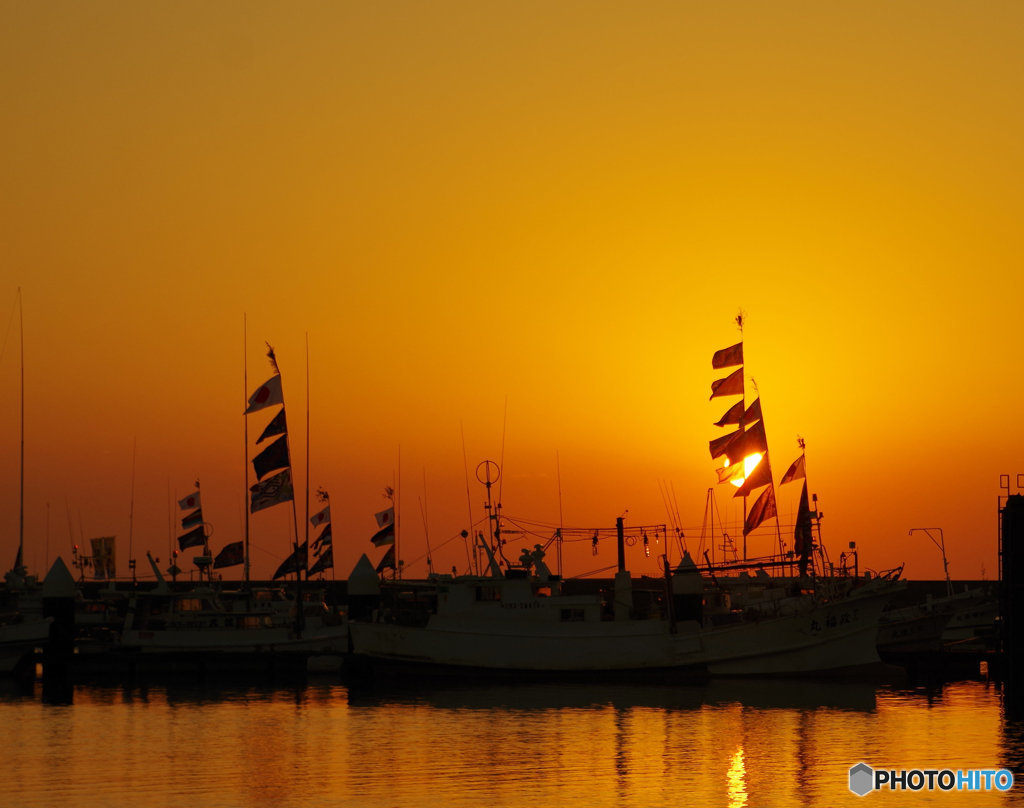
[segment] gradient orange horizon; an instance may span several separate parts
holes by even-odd
[[[244,400],[270,373],[264,340],[278,352],[288,409],[300,536],[305,529],[307,337],[309,342],[309,486],[331,492],[337,578],[345,577],[370,544],[384,487],[398,484],[405,574],[424,575],[428,535],[436,569],[467,568],[461,532],[483,516],[484,488],[468,478],[481,460],[503,461],[501,500],[507,515],[589,529],[671,523],[663,492],[670,491],[691,553],[698,547],[710,487],[732,538],[741,541],[741,509],[717,480],[707,446],[731,398],[710,400],[711,354],[739,339],[732,318],[745,311],[746,377],[760,391],[776,483],[806,439],[808,479],[833,561],[855,540],[862,570],[905,565],[909,578],[941,578],[941,554],[917,527],[942,528],[953,578],[996,578],[998,476],[1024,472],[1024,435],[1012,418],[1024,390],[1014,359],[1024,286],[1020,282],[1024,7],[1003,1],[972,8],[946,1],[828,9],[808,2],[715,5],[582,3],[306,4],[81,4],[7,5],[0,13],[0,143],[2,147],[0,424],[0,567],[13,562],[18,537],[19,357],[16,288],[25,296],[25,558],[34,573],[92,536],[116,535],[120,575],[131,552],[145,575],[147,548],[166,565],[181,498],[199,478],[214,551],[243,536],[247,456],[270,411],[249,416],[249,448],[244,445]],[[290,550],[292,509],[280,505],[252,516],[253,576],[268,577]],[[614,565],[614,543],[566,545],[566,575]],[[791,532],[800,484],[778,488],[781,530]],[[657,546],[647,558],[638,543],[627,550],[634,574],[657,574]],[[773,522],[750,540],[751,555],[773,549]]]

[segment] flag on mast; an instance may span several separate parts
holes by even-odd
[[[197,490],[178,501],[180,510],[186,511],[201,507],[201,501],[200,492],[197,485]]]
[[[277,404],[283,404],[283,394],[280,374],[275,373],[272,377],[254,391],[249,399],[245,414],[249,414]]]
[[[761,523],[767,519],[777,516],[777,511],[774,493],[774,487],[769,485],[758,498],[748,514],[744,524],[743,535],[745,536],[758,527]]]
[[[252,459],[252,463],[258,480],[262,479],[270,472],[290,465],[289,455],[286,435],[282,435]]]
[[[308,572],[310,576],[324,571],[333,568],[333,548],[328,546],[325,552],[322,553]]]
[[[712,382],[712,393],[709,400],[719,396],[732,395],[739,395],[743,394],[744,390],[743,367],[740,367],[730,375],[721,379]]]
[[[712,363],[713,369],[721,369],[727,367],[743,364],[743,341],[724,349],[715,352],[713,356]]]
[[[394,545],[392,545],[382,558],[376,567],[376,571],[378,574],[383,573],[384,570],[389,568],[393,570],[396,570],[395,553]]]
[[[299,571],[307,568],[308,542],[305,542],[301,545],[296,547],[288,558],[285,559],[275,572],[273,576],[273,581],[286,575],[299,572]]]
[[[394,524],[394,507],[392,506],[383,511],[376,513],[375,516],[378,527],[383,527]]]
[[[264,429],[256,441],[257,444],[272,436],[286,433],[287,429],[286,424],[285,408],[283,406]]]
[[[242,564],[244,561],[244,554],[243,541],[238,541],[227,544],[217,555],[213,563],[213,568],[220,568]]]
[[[762,456],[751,472],[744,480],[734,493],[734,497],[748,496],[752,491],[765,485],[771,484],[772,480],[770,465],[767,454]]]
[[[779,485],[784,484],[800,478],[806,478],[805,467],[805,455],[801,454],[791,465],[782,478]]]
[[[250,487],[251,497],[250,512],[254,513],[277,504],[293,500],[293,490],[290,469],[284,470]]]

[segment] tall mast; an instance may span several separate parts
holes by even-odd
[[[244,553],[243,576],[245,588],[248,589],[250,581],[250,518],[249,497],[245,493],[243,502],[245,515],[244,530]],[[246,314],[243,313],[243,401],[247,403],[249,395],[247,377],[247,348],[246,343],[247,329]],[[243,462],[243,493],[248,491],[248,416],[243,414],[244,429]]]
[[[748,510],[747,497],[745,494],[743,497],[743,560],[747,561],[747,543],[746,522]],[[743,333],[744,319],[742,311],[736,315],[735,319],[740,332],[740,344],[743,345]],[[746,385],[744,384],[741,389],[741,412],[746,412],[746,398],[745,393]],[[744,417],[740,415],[739,432],[745,431]],[[745,459],[742,459],[738,462],[745,463]]]
[[[306,336],[306,451],[306,480],[305,513],[305,538],[308,554],[308,547],[310,524],[310,413],[309,356],[309,343],[307,331]],[[308,572],[309,566],[307,562],[306,575],[308,581]]]
[[[18,291],[19,317],[20,367],[20,464],[19,477],[20,481],[19,506],[19,544],[17,560],[17,566],[24,566],[24,467],[25,445],[24,412],[24,346],[22,293],[19,286]],[[15,570],[16,574],[20,574],[20,570]]]

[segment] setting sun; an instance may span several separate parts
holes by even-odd
[[[762,453],[755,453],[745,457],[743,461],[743,476],[730,479],[731,484],[738,488],[742,486],[745,480],[757,466],[762,458]],[[730,463],[727,457],[724,463],[725,467],[729,467]]]

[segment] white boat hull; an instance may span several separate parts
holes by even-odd
[[[487,670],[563,673],[702,670],[711,675],[748,676],[824,673],[880,663],[875,644],[879,615],[892,590],[864,587],[862,593],[822,604],[804,600],[788,615],[707,628],[694,621],[682,621],[672,630],[668,622],[658,619],[559,623],[525,619],[496,619],[497,610],[476,618],[432,616],[424,628],[384,622],[351,623],[350,629],[354,656],[364,661]]]

